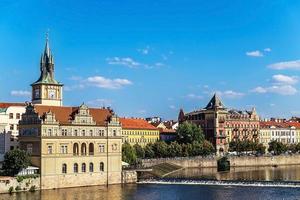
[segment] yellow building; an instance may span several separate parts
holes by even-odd
[[[122,135],[123,143],[127,142],[132,145],[137,144],[144,146],[148,144],[149,143],[153,143],[159,140],[159,129],[150,124],[145,120],[144,119],[128,118],[120,118],[120,120],[122,128]]]
[[[62,89],[63,85],[54,80],[54,64],[47,40],[44,54],[42,55],[41,68],[41,75],[38,81],[32,84],[33,92],[32,100],[33,104],[29,103],[26,107],[26,111],[23,115],[19,123],[19,138],[20,148],[30,153],[32,164],[40,168],[41,185],[41,189],[86,186],[121,183],[121,176],[122,164],[121,157],[122,148],[121,125],[118,118],[111,109],[89,108],[84,104],[78,107],[70,107],[62,106]]]

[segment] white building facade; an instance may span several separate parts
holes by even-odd
[[[18,148],[19,142],[18,144],[19,126],[19,121],[22,117],[22,114],[25,113],[25,104],[19,103],[0,103],[0,162],[3,161],[4,155],[7,152],[14,149]]]

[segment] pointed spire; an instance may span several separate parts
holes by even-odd
[[[46,42],[45,46],[44,55],[47,55],[48,59],[50,56],[50,52],[51,54],[50,50],[49,41],[49,31],[47,31],[46,36]]]
[[[178,119],[179,124],[180,123],[184,122],[185,118],[185,115],[183,109],[181,108],[179,112]]]
[[[221,108],[225,108],[224,104],[223,104],[217,94],[216,92],[205,108],[206,109],[210,109]]]

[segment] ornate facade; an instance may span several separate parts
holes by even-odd
[[[41,63],[41,75],[37,82],[32,84],[32,103],[28,103],[26,110],[19,123],[19,142],[20,148],[30,153],[32,164],[40,168],[41,184],[41,189],[86,186],[121,183],[121,173],[122,167],[121,155],[122,149],[121,124],[115,113],[110,108],[88,108],[84,103],[80,106],[76,107],[72,107],[62,106],[62,85],[54,79],[54,63],[47,38],[45,50],[42,56]]]
[[[204,109],[193,111],[189,113],[184,113],[182,109],[180,110],[178,118],[178,122],[182,123],[185,121],[191,122],[201,127],[204,132],[206,139],[212,143],[215,147],[218,153],[222,154],[224,152],[228,151],[229,143],[232,139],[241,140],[257,140],[259,131],[259,118],[255,110],[250,111],[246,111],[228,110],[224,105],[218,96],[215,94]]]

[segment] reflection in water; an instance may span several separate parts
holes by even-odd
[[[300,165],[294,165],[292,166],[268,167],[237,167],[233,168],[228,172],[217,172],[217,168],[192,168],[181,170],[167,176],[169,178],[184,178],[189,179],[187,178],[197,179],[230,180],[246,180],[253,181],[257,180],[264,181],[278,181],[276,180],[285,181],[300,181]]]
[[[113,185],[108,187],[102,186],[87,187],[63,189],[38,191],[34,193],[20,193],[11,195],[7,194],[0,195],[0,200],[57,200],[140,200],[152,200],[161,199],[165,200],[194,199],[223,199],[227,200],[232,199],[300,199],[300,192],[299,188],[257,187],[216,186],[194,185],[175,185],[139,184],[132,184],[128,185]],[[271,167],[248,167],[232,168],[230,172],[226,172],[218,173],[214,168],[206,169],[200,169],[196,168],[192,169],[186,169],[175,173],[169,176],[169,178],[190,178],[194,179],[201,178],[223,180],[279,180],[300,181],[300,166],[287,166],[285,167],[279,167],[275,168]]]

